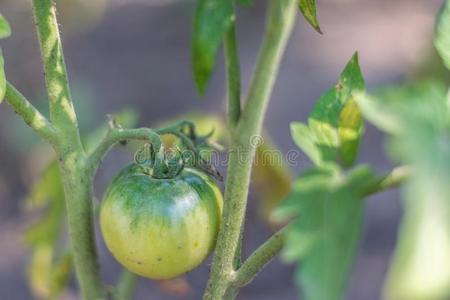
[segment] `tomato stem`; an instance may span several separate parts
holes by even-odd
[[[132,299],[134,288],[137,282],[137,276],[129,271],[125,269],[124,269],[120,277],[115,290],[115,295],[114,293],[113,299],[118,300],[128,300]]]
[[[287,41],[294,23],[297,0],[270,0],[269,5],[267,25],[260,53],[245,106],[236,128],[230,125],[231,137],[231,143],[225,191],[224,209],[221,227],[218,238],[215,255],[213,259],[210,276],[204,295],[204,300],[233,299],[237,293],[233,283],[236,272],[235,268],[236,258],[240,256],[240,247],[245,217],[250,177],[255,150],[251,145],[249,141],[252,136],[260,134],[269,99],[279,67],[282,55],[285,49]],[[260,261],[262,265],[266,262]]]
[[[41,114],[11,83],[7,82],[6,89],[5,99],[8,104],[22,117],[26,124],[32,128],[43,139],[51,144],[56,144],[56,130],[46,117]]]
[[[81,140],[76,115],[71,98],[62,45],[56,15],[56,8],[53,0],[32,0],[33,10],[39,41],[49,102],[50,120],[56,132],[52,145],[58,157],[62,182],[64,186],[69,232],[74,258],[75,270],[83,299],[104,299],[106,294],[100,276],[100,272],[98,263],[93,224],[92,203],[92,177],[88,175],[86,163],[86,155]]]
[[[60,141],[70,142],[72,147],[77,147],[77,151],[81,153],[83,150],[79,132],[77,118],[71,98],[64,56],[56,14],[56,7],[54,1],[50,0],[33,0],[33,10],[39,41],[44,71],[49,103],[50,119],[53,125],[63,136]]]
[[[283,245],[284,237],[286,230],[286,226],[273,235],[257,249],[255,250],[236,272],[234,282],[233,280],[233,285],[237,287],[241,287],[246,285],[250,283],[267,264],[278,254],[281,249]]]

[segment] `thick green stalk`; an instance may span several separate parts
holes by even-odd
[[[40,46],[49,101],[50,115],[50,120],[56,131],[56,142],[54,146],[59,161],[66,202],[70,238],[73,251],[76,273],[83,299],[91,300],[96,299],[105,299],[105,293],[100,276],[93,226],[92,199],[92,184],[93,178],[87,168],[87,159],[81,141],[75,111],[72,103],[61,41],[58,26],[54,1],[50,0],[33,0],[33,10]]]
[[[269,3],[269,14],[267,27],[263,42],[262,49],[260,53],[252,82],[239,126],[239,128],[248,134],[246,135],[259,134],[261,130],[270,95],[277,76],[279,67],[287,41],[291,33],[295,18],[297,7],[297,1],[293,0],[271,0]]]
[[[260,134],[262,125],[268,102],[278,70],[281,58],[283,53],[294,22],[296,10],[296,0],[271,0],[269,5],[268,22],[262,46],[245,108],[238,123],[238,128],[232,131],[232,138],[230,150],[225,192],[224,209],[221,228],[219,234],[209,280],[204,295],[205,300],[233,299],[236,294],[236,289],[232,284],[236,275],[236,271],[233,266],[238,248],[240,244],[241,232],[244,222],[250,177],[255,150],[249,143],[249,139],[254,135]]]
[[[50,119],[54,126],[62,132],[66,139],[70,139],[72,147],[77,148],[76,150],[82,152],[82,146],[79,133],[76,114],[72,103],[68,81],[62,45],[56,15],[56,8],[53,0],[33,0],[33,10],[40,46],[49,101],[50,111]]]
[[[240,77],[239,62],[237,46],[235,27],[235,20],[232,24],[229,30],[225,33],[224,42],[224,47],[226,67],[227,80],[228,114],[228,124],[231,126],[235,126],[240,118],[241,110],[241,104],[240,95],[241,91],[240,82]]]
[[[240,71],[236,34],[235,15],[233,22],[229,29],[225,34],[224,41],[224,46],[227,81],[227,96],[228,100],[227,109],[227,122],[231,131],[238,123],[241,113],[241,94]],[[241,261],[241,245],[238,245],[235,255],[234,268],[239,268]],[[242,239],[243,230],[241,230],[241,236],[239,239],[240,243]]]
[[[71,152],[60,157],[60,164],[61,176],[64,187],[68,221],[69,234],[74,257],[74,263],[78,282],[83,299],[87,300],[96,299],[106,299],[105,292],[100,275],[100,268],[98,263],[93,220],[93,210],[92,203],[93,195],[92,188],[93,176],[88,172],[86,155],[76,152]]]

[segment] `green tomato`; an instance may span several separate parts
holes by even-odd
[[[214,247],[220,223],[223,202],[223,198],[220,190],[212,179],[198,170],[186,168],[176,177],[169,179],[156,179],[143,173],[138,166],[133,164],[123,169],[113,180],[107,189],[100,211],[100,224],[102,233],[107,246],[115,258],[129,270],[142,276],[154,279],[167,279],[176,277],[195,268],[205,260]]]

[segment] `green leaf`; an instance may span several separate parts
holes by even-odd
[[[194,76],[198,92],[203,95],[210,77],[215,63],[216,55],[224,34],[232,24],[234,16],[232,0],[198,0],[194,22],[193,43],[192,55]]]
[[[58,299],[58,295],[62,292],[69,282],[70,276],[73,266],[73,257],[72,252],[68,251],[59,258],[54,262],[52,270],[50,274],[50,286],[49,291],[50,297],[54,299]]]
[[[388,149],[391,156],[395,161],[411,166],[414,171],[410,179],[403,188],[404,215],[401,224],[399,237],[393,260],[385,286],[385,300],[439,300],[450,299],[450,137],[450,114],[445,87],[436,82],[425,82],[384,90],[370,100],[376,109],[370,110],[365,104],[361,106],[365,115],[377,125],[391,134],[388,143]],[[367,97],[362,97],[361,103],[368,102]]]
[[[317,147],[316,142],[316,137],[314,133],[307,125],[297,122],[292,122],[290,127],[291,129],[291,135],[294,141],[299,148],[303,150],[308,157],[313,161],[315,165],[320,165],[323,163],[321,150]]]
[[[45,169],[40,178],[34,185],[27,200],[27,204],[31,209],[35,210],[39,208],[46,207],[46,210],[43,216],[31,226],[25,233],[25,240],[30,245],[47,244],[51,245],[55,244],[59,236],[64,219],[65,213],[64,192],[60,178],[58,165],[55,160]]]
[[[317,17],[316,6],[316,1],[314,0],[299,0],[299,8],[305,18],[309,23],[317,32],[322,33]]]
[[[356,159],[359,147],[359,143],[363,130],[363,121],[358,106],[354,100],[355,95],[364,91],[365,86],[361,71],[359,67],[357,54],[356,53],[348,63],[341,75],[338,83],[321,97],[316,104],[308,120],[308,125],[297,123],[291,123],[291,134],[294,141],[310,158],[317,165],[321,165],[328,162],[339,162],[343,166],[351,166]]]
[[[450,130],[440,132],[431,126],[420,126],[411,126],[411,132],[391,141],[391,147],[395,147],[397,155],[400,161],[411,164],[416,171],[403,190],[404,215],[401,224],[399,238],[385,287],[385,299],[392,300],[440,300],[450,299],[450,158]]]
[[[32,249],[32,257],[28,267],[28,279],[33,293],[40,298],[56,299],[64,287],[67,282],[71,269],[71,263],[69,266],[66,258],[61,261],[56,258],[58,254],[57,248],[60,237],[65,227],[65,207],[63,187],[60,178],[58,163],[54,160],[43,172],[40,178],[33,186],[27,201],[27,206],[34,210],[45,208],[41,218],[26,230],[25,235],[25,241]]]
[[[55,250],[51,245],[45,244],[41,244],[34,248],[27,271],[28,280],[29,280],[32,293],[40,299],[60,299],[58,297],[67,285],[70,278],[71,271],[73,266],[73,261],[72,254],[67,250],[61,257],[55,258]]]
[[[334,300],[343,299],[346,285],[360,236],[363,208],[363,203],[361,196],[370,183],[375,180],[375,176],[368,167],[358,167],[345,174],[337,168],[329,165],[327,168],[317,167],[306,172],[299,176],[293,185],[291,194],[273,214],[274,219],[286,221],[294,217],[288,228],[285,245],[281,254],[285,261],[299,263],[296,273],[296,283],[302,291],[306,300]]]
[[[250,7],[248,6],[250,6],[254,3],[253,2],[252,0],[237,0],[238,3],[244,6]]]
[[[6,38],[10,36],[11,34],[11,29],[9,24],[5,18],[0,14],[0,39]]]
[[[435,46],[443,61],[447,68],[450,69],[450,1],[446,0],[443,5],[441,12],[439,16],[436,28]]]
[[[4,60],[1,48],[0,51],[0,102],[1,104],[5,96],[6,90],[6,80],[4,68]]]
[[[281,224],[277,224],[270,219],[270,214],[290,192],[291,188],[292,175],[282,151],[274,144],[269,136],[265,132],[263,142],[256,149],[255,157],[253,165],[252,178],[252,184],[257,192],[259,201],[258,206],[258,214],[263,221],[269,221],[269,224],[275,226]]]
[[[421,83],[405,85],[401,87],[390,87],[379,91],[374,95],[362,93],[357,94],[355,98],[365,118],[382,130],[393,135],[399,135],[403,133],[411,131],[411,123],[424,122],[432,122],[441,127],[449,122],[449,107],[446,101],[446,89],[444,85],[438,82],[430,81],[421,82]]]

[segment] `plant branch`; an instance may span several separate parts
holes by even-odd
[[[376,181],[363,192],[363,197],[369,196],[389,189],[397,187],[407,180],[411,176],[412,170],[410,166],[399,166],[390,171],[390,172]]]
[[[262,46],[247,98],[243,111],[243,116],[239,125],[239,128],[253,134],[260,132],[267,108],[269,98],[272,92],[286,44],[292,30],[293,25],[297,8],[296,6],[298,1],[290,0],[271,0],[269,3],[269,13],[267,26]]]
[[[255,251],[249,257],[236,272],[235,277],[233,284],[238,287],[242,287],[250,283],[267,264],[279,253],[283,245],[284,239],[284,235],[286,231],[286,226],[273,235]]]
[[[122,272],[116,287],[114,297],[112,297],[116,300],[128,300],[132,299],[133,294],[136,283],[137,276],[129,271],[125,269]]]
[[[232,129],[232,139],[229,154],[229,160],[224,198],[224,208],[221,225],[208,283],[204,295],[205,300],[233,299],[238,291],[232,284],[235,273],[234,265],[236,258],[240,256],[241,232],[244,224],[250,178],[255,149],[250,145],[249,140],[251,136],[260,134],[262,125],[268,102],[278,70],[281,58],[283,53],[295,19],[297,0],[270,0],[269,5],[268,20],[262,46],[245,108],[236,129]]]
[[[131,140],[147,140],[160,143],[160,138],[157,132],[149,128],[125,129],[120,128],[111,126],[105,136],[102,140],[89,156],[88,163],[88,171],[90,174],[94,174],[104,157],[111,148],[116,144],[122,141]]]
[[[63,132],[63,133],[70,141],[71,147],[76,148],[76,150],[81,152],[82,146],[78,128],[77,119],[71,98],[62,45],[56,15],[56,8],[53,0],[33,0],[33,11],[39,40],[49,101],[50,111],[50,119],[55,127]]]
[[[56,131],[52,124],[48,121],[46,117],[41,114],[11,83],[7,82],[5,98],[7,103],[12,107],[17,114],[21,116],[26,124],[34,130],[35,130],[37,134],[45,140],[54,145],[56,141]]]
[[[58,134],[54,148],[58,156],[61,178],[64,188],[70,240],[74,256],[74,262],[78,281],[83,299],[89,300],[98,299],[105,299],[106,294],[101,280],[96,248],[92,207],[92,182],[93,178],[87,171],[85,151],[81,142],[77,119],[70,94],[66,69],[56,14],[56,8],[53,0],[32,0],[33,10],[40,46],[49,101],[50,121],[56,129]]]
[[[228,101],[228,124],[231,126],[235,126],[240,118],[241,111],[241,107],[240,92],[241,94],[240,80],[239,61],[238,54],[235,27],[235,19],[230,27],[230,28],[225,34],[224,41],[224,45],[226,68],[227,79]]]

